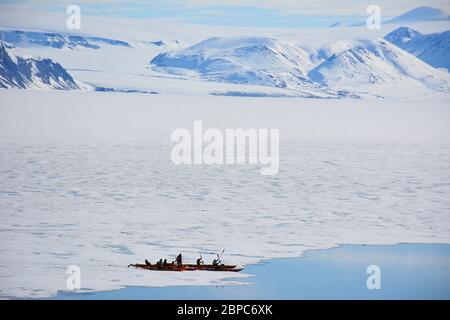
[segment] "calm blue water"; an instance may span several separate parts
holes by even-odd
[[[115,291],[84,294],[60,293],[53,299],[450,299],[450,245],[432,244],[398,244],[400,245],[380,246],[347,245],[327,250],[311,251],[301,258],[275,259],[256,265],[246,266],[244,272],[256,276],[240,281],[252,284],[244,286],[188,286],[159,288],[137,287],[130,287]],[[381,269],[381,289],[368,290],[366,283],[368,276],[366,270],[369,265],[378,265]]]

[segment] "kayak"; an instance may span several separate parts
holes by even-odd
[[[155,264],[150,265],[144,264],[131,264],[127,267],[132,267],[142,269],[154,271],[194,271],[198,270],[203,271],[215,271],[236,272],[243,270],[243,267],[235,265],[220,265],[216,266],[212,265],[205,265],[185,264],[178,266],[174,264],[171,264],[161,267]]]

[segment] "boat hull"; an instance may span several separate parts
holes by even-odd
[[[180,266],[170,264],[170,265],[160,267],[156,265],[138,264],[132,264],[128,266],[136,268],[153,271],[173,271],[177,272],[186,271],[211,271],[234,272],[240,272],[243,268],[239,266],[235,265],[223,265],[219,266],[207,265],[198,265],[188,264]]]

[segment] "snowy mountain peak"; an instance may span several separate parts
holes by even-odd
[[[397,29],[396,29],[384,37],[386,40],[397,45],[408,42],[412,39],[414,38],[422,35],[421,33],[411,28],[405,27],[401,27]]]
[[[359,43],[358,41],[350,40],[339,40],[334,42],[333,42],[319,48],[317,52],[316,57],[321,61],[328,59],[334,55],[338,54],[344,51],[345,50],[355,47]]]
[[[287,87],[292,84],[306,81],[306,74],[308,69],[312,64],[306,51],[275,39],[260,37],[236,37],[226,38],[212,37],[186,49],[163,53],[155,57],[151,62],[154,67],[171,71],[175,69],[196,72],[200,77],[218,81],[238,83],[248,83],[280,87]]]
[[[301,94],[302,92],[307,96],[312,96],[332,98],[345,96],[346,92],[337,92],[329,88],[323,88],[311,81],[307,76],[307,72],[313,65],[310,59],[310,54],[305,50],[276,39],[265,37],[232,37],[228,38],[212,37],[188,48],[159,54],[150,62],[154,70],[167,72],[190,77],[196,77],[207,80],[240,84],[246,84],[291,89]]]
[[[425,62],[436,68],[445,68],[450,71],[450,30],[440,33],[426,34],[422,34],[412,29],[403,27],[395,30],[385,36],[385,39],[406,51],[414,55]]]
[[[230,37],[226,38],[218,37],[213,37],[204,40],[193,46],[190,49],[196,50],[201,49],[232,49],[247,46],[263,45],[268,46],[274,47],[281,42],[280,41],[272,38],[264,37]]]
[[[411,10],[392,19],[387,22],[390,23],[401,23],[410,22],[431,21],[443,21],[450,20],[450,17],[448,13],[441,9],[423,6]]]
[[[386,95],[388,91],[394,91],[402,95],[412,88],[418,92],[424,92],[428,90],[450,92],[450,75],[435,69],[389,42],[382,39],[374,41],[361,41],[353,47],[333,56],[312,70],[308,75],[312,80],[336,89],[351,90],[358,90]]]
[[[342,27],[343,25],[343,24],[339,22],[334,22],[336,23],[333,23],[328,27],[333,28]]]
[[[189,48],[159,54],[150,62],[154,70],[167,72],[188,77],[196,77],[207,80],[243,84],[260,85],[313,93],[322,92],[332,96],[335,92],[372,93],[383,96],[394,94],[408,95],[412,87],[417,92],[428,94],[432,91],[449,92],[450,76],[430,66],[384,39],[372,40],[341,40],[321,48],[315,56],[303,49],[273,38],[253,37],[239,37],[223,38],[215,37],[204,40]],[[411,29],[403,28],[391,35],[405,40],[421,34]],[[311,58],[320,64],[315,66]],[[397,88],[391,93],[393,87]]]
[[[142,41],[141,44],[143,46],[149,46],[167,49],[173,49],[177,48],[180,44],[181,43],[177,40],[155,40],[153,41]]]
[[[83,86],[75,81],[70,75],[60,64],[56,63],[49,59],[42,59],[18,57],[13,54],[0,42],[0,88],[42,89],[77,90],[83,89]]]

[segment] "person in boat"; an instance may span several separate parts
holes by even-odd
[[[168,265],[167,259],[164,259],[163,266],[165,267],[169,266]]]
[[[178,266],[182,266],[182,254],[180,253],[176,258],[177,267]]]
[[[160,259],[157,264],[159,268],[160,267],[163,267],[163,259]]]
[[[151,266],[151,263],[146,259],[145,258],[145,263],[147,266]]]
[[[197,266],[199,266],[203,264],[204,264],[202,257],[201,257],[197,259]]]
[[[214,259],[212,263],[213,267],[215,268],[219,268],[223,266],[223,264],[222,263],[219,255],[217,255],[217,259]]]

